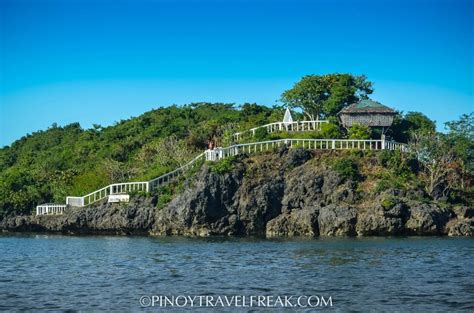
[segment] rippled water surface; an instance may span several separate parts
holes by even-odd
[[[425,312],[474,311],[474,238],[392,238],[284,240],[240,239],[199,239],[132,237],[75,237],[51,235],[2,235],[0,239],[0,310],[24,309],[31,310],[77,310],[87,311],[104,309],[112,311],[141,311],[139,300],[142,295],[305,295],[331,296],[334,311],[410,311]],[[248,310],[234,307],[234,311]]]

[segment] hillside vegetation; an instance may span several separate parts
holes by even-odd
[[[109,127],[97,125],[90,129],[83,129],[78,122],[61,127],[55,124],[46,130],[32,133],[16,141],[9,146],[0,149],[0,216],[16,214],[30,214],[37,204],[54,202],[63,204],[67,195],[83,195],[111,183],[128,181],[149,180],[176,168],[207,148],[210,142],[223,146],[231,144],[231,133],[283,119],[283,107],[270,107],[248,103],[240,105],[221,103],[194,103],[188,105],[163,107],[147,112],[140,116],[120,121]],[[465,115],[460,120],[448,124],[449,131],[447,135],[435,133],[435,123],[421,113],[410,112],[406,114],[399,113],[388,135],[400,142],[413,141],[413,154],[409,156],[385,157],[383,164],[399,172],[380,173],[380,177],[388,184],[392,184],[405,177],[415,174],[426,188],[428,196],[453,201],[466,201],[472,197],[473,147],[473,115]],[[372,133],[367,127],[354,127],[346,131],[339,126],[333,113],[336,99],[329,97],[323,101],[321,109],[312,102],[312,114],[322,114],[331,121],[320,132],[299,134],[269,134],[259,131],[252,140],[274,139],[294,136],[316,138],[365,138],[380,135]],[[295,109],[294,120],[303,119],[307,116],[303,107]],[[350,159],[337,166],[350,175]],[[371,92],[365,82],[359,78],[355,82]],[[342,87],[336,84],[335,95],[348,95],[339,91]],[[349,94],[356,95],[358,89],[349,86]],[[286,91],[284,95],[294,101],[295,95]],[[344,100],[346,104],[359,98],[352,96]],[[415,162],[407,168],[409,159]],[[341,75],[343,82],[348,78]],[[447,166],[450,170],[441,170]]]

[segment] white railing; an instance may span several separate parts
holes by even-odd
[[[267,151],[285,145],[291,148],[296,147],[300,147],[313,150],[347,150],[351,149],[366,150],[399,150],[403,152],[408,152],[407,145],[391,141],[366,139],[368,140],[348,139],[292,139],[283,139],[250,143],[238,144],[223,148],[218,148],[211,150],[207,150],[199,155],[189,162],[175,170],[148,181],[142,182],[134,182],[118,183],[112,184],[81,197],[76,197],[68,196],[66,199],[66,205],[54,204],[46,204],[37,206],[37,215],[50,214],[62,214],[68,206],[73,207],[81,207],[92,204],[106,198],[110,195],[127,193],[136,191],[149,192],[154,190],[161,185],[168,183],[176,177],[181,175],[202,160],[215,161],[242,153],[249,153]],[[327,121],[302,121],[306,123],[316,122],[322,123]],[[283,123],[272,123],[278,125]]]
[[[306,121],[284,122],[278,122],[272,123],[257,127],[251,129],[246,131],[233,134],[233,140],[237,141],[243,138],[246,134],[254,136],[257,130],[262,128],[266,128],[267,133],[271,133],[279,131],[296,132],[313,131],[320,130],[323,123],[328,123],[328,120],[315,120],[311,121]]]
[[[43,205],[38,205],[36,208],[36,215],[54,215],[63,214],[67,207],[67,205],[55,204],[41,204]]]
[[[110,195],[127,193],[132,192],[149,192],[156,189],[158,187],[171,181],[175,178],[191,168],[200,160],[205,160],[203,152],[191,161],[171,172],[167,173],[149,181],[141,182],[135,182],[117,183],[109,185],[86,195],[81,197],[72,197],[70,196],[66,198],[66,204],[70,206],[81,207],[92,204],[106,198]]]
[[[348,150],[352,149],[361,150],[400,150],[404,152],[408,151],[407,145],[395,142],[382,140],[375,140],[369,139],[365,140],[353,139],[280,139],[278,140],[274,140],[250,143],[238,144],[223,148],[218,148],[206,151],[206,160],[210,161],[214,161],[228,157],[237,155],[241,153],[250,153],[261,152],[271,150],[285,145],[291,148],[296,147],[300,147],[312,150]]]
[[[94,203],[108,197],[109,195],[120,194],[131,192],[149,192],[149,182],[128,182],[126,183],[117,183],[109,185],[86,195],[81,197],[70,197],[70,196],[66,198],[66,203],[71,206],[76,206],[80,207]]]
[[[189,162],[175,170],[166,174],[160,176],[156,178],[149,181],[150,189],[150,191],[155,189],[160,185],[167,183],[173,179],[174,178],[182,174],[186,171],[190,169],[198,163],[198,161],[205,160],[205,153],[202,153],[196,157]]]

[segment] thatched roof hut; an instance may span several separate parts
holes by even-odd
[[[388,107],[370,99],[366,99],[350,105],[341,110],[338,114],[342,123],[344,127],[348,128],[355,124],[372,127],[388,127],[392,125],[393,119],[396,113],[394,110]]]

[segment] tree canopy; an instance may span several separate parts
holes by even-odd
[[[90,129],[83,129],[78,122],[61,127],[54,123],[48,130],[35,132],[15,141],[11,146],[0,149],[0,215],[14,213],[29,213],[37,204],[52,202],[63,203],[66,195],[82,195],[114,182],[136,180],[147,180],[172,170],[206,148],[209,141],[218,139],[228,130],[239,131],[280,119],[283,114],[280,109],[254,104],[244,104],[240,107],[233,104],[221,103],[195,103],[188,105],[163,107],[147,112],[140,116],[120,121],[109,127],[103,127],[97,124]],[[170,140],[175,153],[169,154]]]
[[[117,122],[108,128],[95,123],[91,129],[83,129],[77,122],[61,127],[55,123],[46,130],[26,135],[9,146],[0,149],[0,215],[30,213],[36,204],[52,202],[63,203],[66,195],[83,195],[99,188],[118,181],[139,181],[151,179],[174,169],[205,149],[211,141],[222,146],[229,145],[233,133],[281,120],[285,110],[281,107],[270,107],[247,102],[241,106],[225,103],[193,103],[188,105],[163,107],[145,113],[139,116]],[[459,120],[446,123],[448,132],[444,134],[436,133],[436,124],[420,112],[410,112],[406,114],[398,113],[389,135],[399,142],[412,141],[413,150],[416,154],[426,189],[433,197],[456,195],[463,198],[466,193],[472,195],[472,179],[474,171],[474,113],[462,115]],[[252,140],[268,140],[296,136],[300,138],[340,138],[344,135],[334,116],[343,106],[366,96],[372,92],[372,85],[365,77],[346,74],[318,75],[306,76],[291,89],[283,93],[288,105],[303,109],[305,114],[328,118],[330,122],[322,124],[320,131],[301,133],[267,133],[265,128],[260,129]],[[372,130],[366,127],[353,126],[346,135],[351,138],[368,138]],[[301,118],[301,113],[293,112],[294,116]]]
[[[326,75],[309,75],[305,76],[290,89],[285,91],[280,98],[282,102],[292,108],[296,108],[300,109],[306,114],[309,119],[325,118],[336,115],[342,108],[367,97],[373,92],[372,83],[364,76],[355,76],[351,74],[328,74]]]

